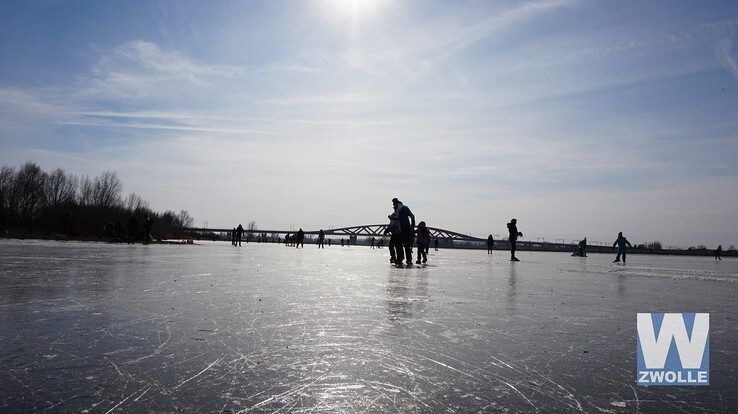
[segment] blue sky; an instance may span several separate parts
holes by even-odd
[[[404,200],[430,225],[479,235],[504,233],[508,218],[516,217],[527,238],[611,240],[620,229],[634,241],[662,240],[665,245],[735,244],[738,231],[738,4],[728,1],[661,2],[597,1],[470,2],[317,0],[246,2],[105,2],[7,1],[0,3],[0,163],[18,165],[33,159],[46,168],[61,167],[81,175],[116,169],[127,188],[150,200],[154,209],[188,209],[199,223],[226,227],[253,219],[263,228],[286,228],[291,224],[312,228],[384,222],[394,195]]]

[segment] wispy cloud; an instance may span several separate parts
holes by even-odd
[[[357,104],[367,103],[376,100],[376,96],[372,95],[346,92],[348,93],[329,95],[297,96],[270,99],[265,101],[266,104],[289,106],[300,105],[334,105]]]
[[[718,61],[738,80],[738,64],[735,59],[732,55],[732,41],[728,38],[718,41],[715,50]]]

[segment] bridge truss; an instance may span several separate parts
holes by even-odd
[[[345,227],[330,229],[324,229],[325,236],[330,236],[384,237],[387,226],[386,224],[375,224],[371,225],[364,225]],[[466,241],[484,242],[486,239],[476,237],[448,230],[432,227],[428,227],[432,238],[437,238],[443,240]],[[196,228],[190,228],[189,230],[194,233],[229,233],[234,229],[218,229]],[[257,229],[252,231],[245,230],[246,233],[287,234],[288,233],[296,233],[293,231]],[[306,234],[317,235],[320,230],[303,231]]]

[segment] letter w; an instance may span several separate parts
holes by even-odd
[[[651,313],[637,313],[637,330],[645,364],[647,369],[663,369],[673,337],[684,369],[699,369],[702,361],[709,330],[709,313],[696,313],[693,326],[691,340],[688,336],[684,321],[681,313],[665,313],[659,334],[657,339],[654,331]]]

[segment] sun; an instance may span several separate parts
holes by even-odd
[[[323,0],[325,7],[331,15],[339,19],[349,19],[352,21],[369,18],[377,14],[381,9],[385,7],[389,0]]]

